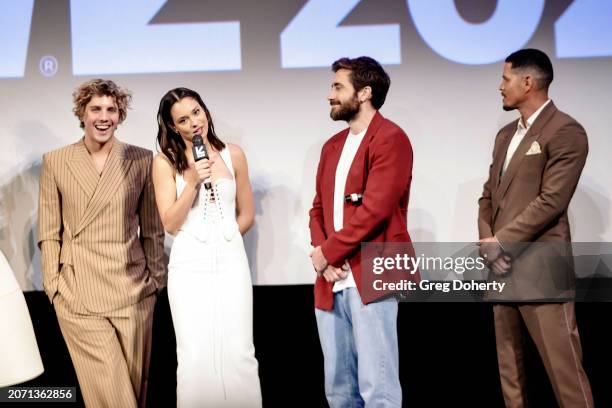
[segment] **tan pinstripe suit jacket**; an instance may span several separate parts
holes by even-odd
[[[98,173],[82,139],[76,143],[44,155],[40,181],[38,243],[41,254],[44,290],[51,301],[57,292],[59,277],[66,264],[72,267],[76,284],[75,295],[89,311],[96,313],[110,311],[136,303],[153,292],[164,287],[166,278],[163,252],[164,232],[156,207],[150,172],[152,157],[151,151],[115,140],[101,176]]]
[[[501,129],[496,137],[489,177],[484,186],[483,194],[479,201],[479,213],[478,222],[480,238],[496,236],[505,249],[513,258],[512,272],[503,278],[495,277],[495,281],[506,282],[508,286],[501,295],[492,292],[490,298],[519,301],[560,299],[571,299],[574,295],[575,280],[570,246],[571,236],[568,215],[568,207],[577,185],[588,154],[588,144],[586,132],[580,124],[568,115],[558,110],[551,101],[541,112],[520,143],[502,176],[501,171],[509,144],[517,128],[518,120],[512,122]]]

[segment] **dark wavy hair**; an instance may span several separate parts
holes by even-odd
[[[161,150],[180,174],[188,168],[188,161],[185,153],[186,145],[180,134],[174,131],[172,126],[173,122],[171,114],[171,109],[174,104],[187,97],[191,97],[197,101],[204,111],[208,122],[208,127],[207,138],[212,147],[218,151],[225,149],[225,143],[220,140],[215,131],[211,115],[207,107],[200,96],[197,92],[187,88],[181,87],[168,91],[161,99],[157,115],[158,129],[157,142]]]
[[[351,70],[349,78],[357,93],[366,86],[370,86],[372,90],[372,94],[371,103],[376,110],[380,109],[384,103],[390,86],[390,78],[384,69],[377,61],[370,57],[364,56],[356,58],[342,58],[335,61],[332,65],[332,70],[334,73],[341,69]]]

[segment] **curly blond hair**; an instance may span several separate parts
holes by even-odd
[[[80,121],[80,127],[84,128],[83,117],[86,106],[94,96],[109,96],[114,99],[119,111],[119,123],[121,123],[127,118],[127,110],[130,106],[132,98],[131,92],[124,88],[120,88],[117,84],[110,80],[100,79],[94,79],[81,84],[73,93],[74,113]]]

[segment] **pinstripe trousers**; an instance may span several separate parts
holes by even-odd
[[[150,356],[153,315],[156,297],[152,294],[139,302],[113,311],[95,314],[88,311],[74,294],[74,271],[70,265],[64,265],[59,278],[58,292],[54,298],[53,302],[62,334],[67,345],[77,376],[86,407],[115,408],[145,407]]]

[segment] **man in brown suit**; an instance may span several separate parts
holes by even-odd
[[[85,403],[89,407],[133,407],[145,405],[147,378],[151,345],[152,318],[156,295],[165,285],[163,254],[164,232],[156,208],[150,174],[152,155],[150,151],[120,142],[115,136],[116,127],[125,119],[131,95],[111,81],[98,79],[84,83],[74,93],[74,111],[84,130],[84,137],[75,143],[44,155],[40,183],[38,236],[42,262],[44,290],[54,307],[75,368]]]
[[[502,390],[507,407],[526,407],[523,341],[523,323],[534,342],[542,359],[560,407],[593,407],[590,385],[582,365],[582,353],[574,311],[574,277],[572,268],[570,243],[571,239],[567,210],[586,160],[588,146],[586,133],[577,121],[557,109],[548,96],[548,89],[553,77],[553,66],[545,53],[534,49],[523,49],[506,57],[500,88],[504,110],[519,110],[520,118],[503,127],[496,137],[488,179],[479,202],[479,229],[481,253],[489,265],[494,280],[507,283],[507,289],[499,296],[490,295],[488,299],[499,302],[493,305],[498,359]]]

